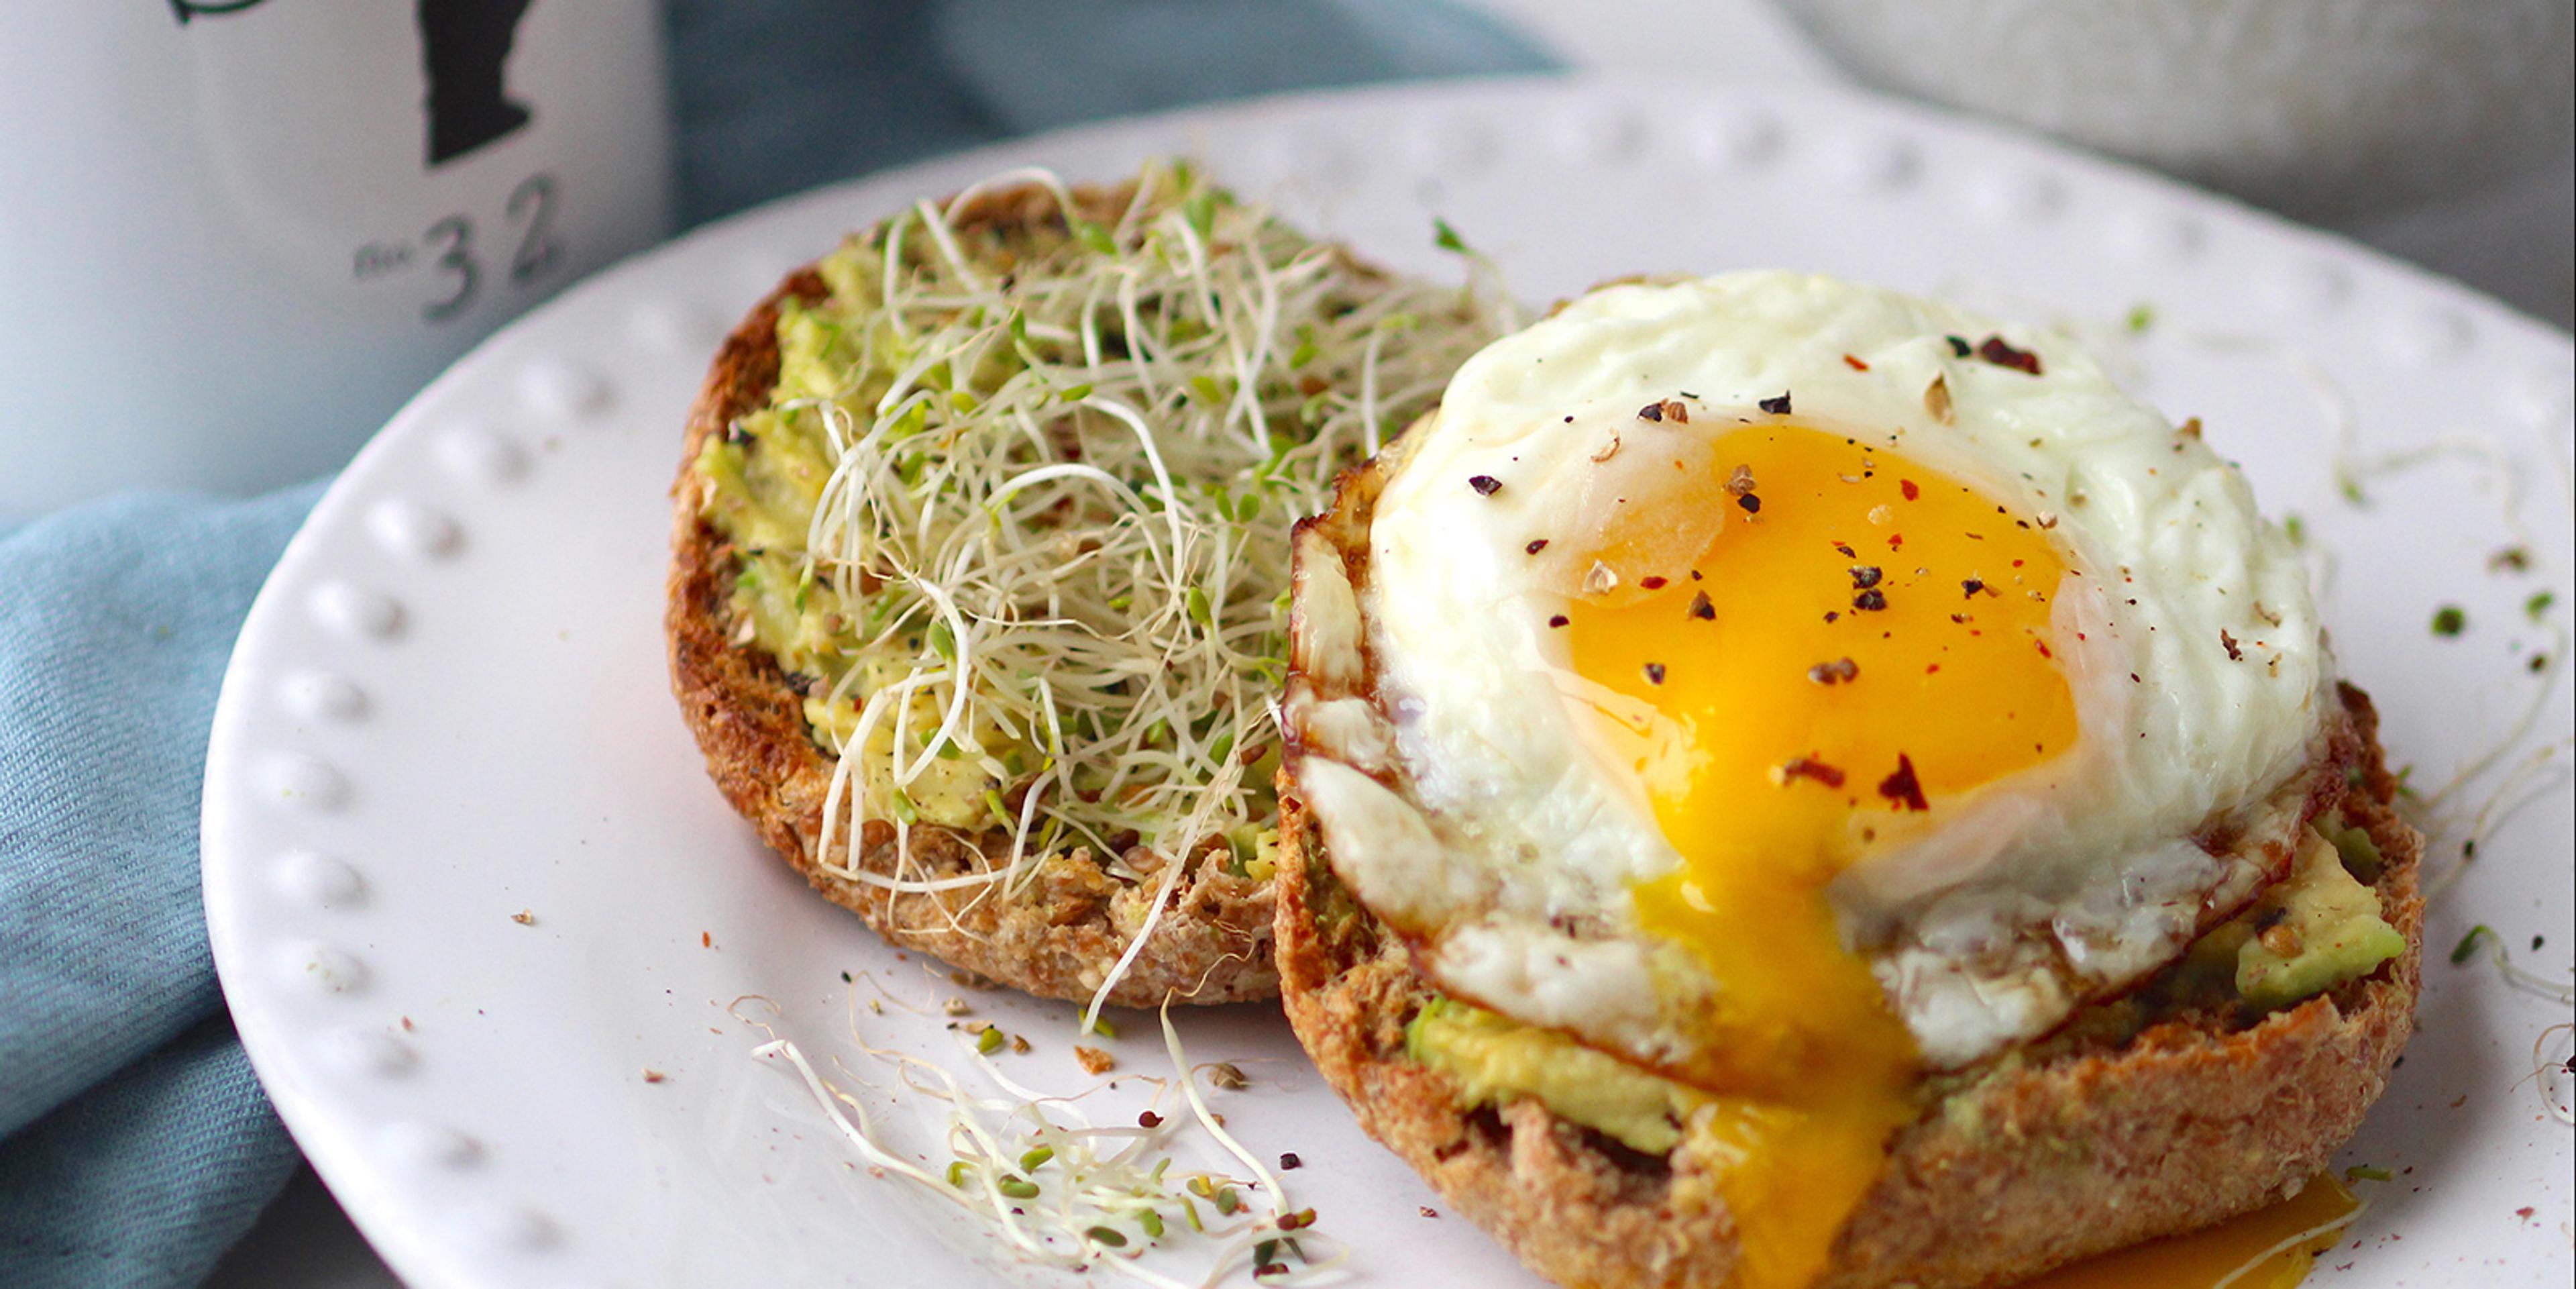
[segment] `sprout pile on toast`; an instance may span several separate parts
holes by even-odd
[[[814,738],[838,757],[817,858],[834,875],[892,890],[1015,889],[1045,856],[1083,849],[1121,880],[1146,881],[1209,853],[1238,875],[1264,876],[1275,841],[1277,740],[1267,704],[1284,671],[1289,522],[1324,505],[1334,476],[1434,402],[1456,364],[1511,324],[1507,304],[1480,268],[1460,287],[1384,275],[1242,203],[1178,163],[1147,167],[1130,186],[1077,194],[1043,171],[1001,174],[941,206],[925,202],[854,238],[818,265],[828,296],[781,302],[779,382],[767,402],[703,448],[709,517],[737,548],[737,642],[765,647],[800,694]],[[965,874],[922,864],[915,831],[1009,838],[1007,853]],[[998,190],[1050,195],[1044,218],[999,221],[980,214]],[[861,863],[866,823],[891,824],[893,862]]]

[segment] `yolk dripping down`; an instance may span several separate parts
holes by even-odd
[[[1941,820],[1944,801],[2059,755],[2078,735],[2072,693],[2049,643],[2053,601],[2066,567],[2055,545],[2026,514],[1884,447],[1790,422],[1762,422],[1717,433],[1713,474],[1614,514],[1589,557],[1601,564],[1566,612],[1571,657],[1604,744],[1638,773],[1665,835],[1686,861],[1676,873],[1634,891],[1641,923],[1697,953],[1719,990],[1702,1039],[1719,1057],[1715,1126],[1727,1163],[1718,1179],[1743,1243],[1742,1289],[1795,1289],[1819,1273],[1846,1218],[1880,1173],[1889,1136],[1914,1116],[1915,1045],[1864,962],[1844,947],[1822,887],[1867,851]],[[1670,544],[1668,507],[1718,508],[1716,532],[1687,567],[1638,567]]]

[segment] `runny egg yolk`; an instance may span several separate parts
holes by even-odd
[[[1622,503],[1578,562],[1588,573],[1564,614],[1578,703],[1612,755],[1633,768],[1683,866],[1633,892],[1643,926],[1694,951],[1716,985],[1703,1046],[1723,1054],[1693,1077],[1720,1097],[1710,1125],[1722,1164],[1716,1179],[1741,1232],[1741,1289],[1796,1289],[1823,1270],[1840,1227],[1880,1173],[1889,1136],[1915,1116],[1916,1048],[1866,964],[1843,944],[1823,886],[1861,856],[1938,823],[1958,796],[2056,757],[2078,737],[2072,693],[2051,640],[2052,607],[2068,565],[2039,520],[1885,445],[1779,420],[1731,427],[1714,438],[1714,466],[1659,497]],[[1671,540],[1675,515],[1714,508],[1720,519],[1694,557]]]

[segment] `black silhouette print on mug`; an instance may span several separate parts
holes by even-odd
[[[426,104],[426,160],[433,168],[468,154],[513,133],[531,122],[534,109],[506,94],[505,67],[515,41],[516,29],[533,0],[417,0],[416,15],[428,88]],[[197,18],[237,14],[259,7],[266,0],[168,0],[182,27]]]
[[[427,161],[434,168],[510,135],[530,122],[533,109],[506,95],[504,69],[515,40],[516,29],[532,0],[417,0],[417,21],[422,36],[427,83]]]
[[[261,5],[266,0],[170,0],[177,21],[183,26],[198,16],[220,16],[244,11]]]

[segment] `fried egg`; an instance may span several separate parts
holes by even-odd
[[[1454,376],[1436,414],[1401,440],[1372,517],[1362,575],[1301,551],[1295,629],[1308,665],[1373,681],[1370,698],[1288,699],[1303,794],[1341,881],[1406,940],[1437,987],[1521,1022],[1553,1029],[1717,1097],[1713,1132],[1748,1163],[1726,1182],[1755,1266],[1792,1267],[1817,1253],[1867,1184],[1924,1071],[1963,1067],[2048,1031],[2084,1001],[2129,986],[2250,899],[2286,864],[2331,704],[2332,669],[2302,565],[2232,465],[2129,394],[2072,341],[1824,276],[1748,273],[1602,288],[1477,354]]]

